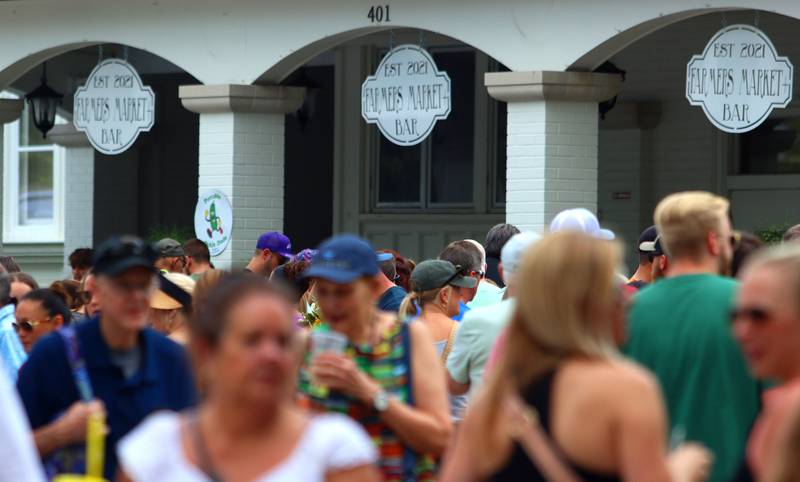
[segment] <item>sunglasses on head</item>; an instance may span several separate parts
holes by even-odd
[[[752,308],[741,308],[732,310],[730,317],[732,323],[741,320],[747,320],[756,325],[762,325],[771,320],[773,316],[765,309],[757,307]]]
[[[29,333],[33,331],[36,327],[43,323],[50,321],[50,317],[46,319],[37,321],[31,321],[27,320],[19,321],[12,322],[12,326],[16,332],[23,331]]]

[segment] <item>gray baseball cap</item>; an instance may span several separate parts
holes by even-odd
[[[166,257],[179,257],[185,255],[182,245],[177,241],[171,238],[163,238],[154,245],[159,257],[165,258]]]
[[[463,276],[461,267],[444,260],[426,260],[417,265],[411,275],[411,280],[414,291],[418,292],[438,289],[448,285],[467,288],[474,288],[478,282],[477,278]]]

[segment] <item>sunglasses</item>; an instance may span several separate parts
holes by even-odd
[[[771,313],[767,310],[757,307],[752,308],[733,309],[730,315],[732,323],[742,320],[747,320],[755,325],[759,326],[769,322],[772,318]]]
[[[36,321],[23,320],[23,321],[12,322],[12,326],[16,332],[23,331],[29,333],[33,331],[36,327],[43,323],[52,321],[48,317],[47,319]]]

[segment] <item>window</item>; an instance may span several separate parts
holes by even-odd
[[[63,149],[48,142],[34,125],[27,104],[19,120],[4,126],[4,154],[3,173],[4,177],[3,206],[3,241],[7,243],[21,242],[34,243],[63,242],[64,171],[63,158]],[[14,96],[3,92],[5,98]],[[58,118],[58,124],[65,120]]]
[[[439,69],[447,72],[451,80],[451,96],[452,108],[448,119],[438,121],[430,136],[424,142],[412,147],[395,146],[375,130],[378,137],[377,162],[377,192],[376,207],[381,208],[428,208],[473,207],[474,135],[476,67],[475,51],[462,50],[432,50],[432,55]]]
[[[738,141],[738,152],[739,156],[737,173],[748,175],[795,174],[800,173],[800,117],[779,117],[768,119],[756,129],[740,135]]]

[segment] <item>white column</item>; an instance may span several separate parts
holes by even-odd
[[[242,267],[253,255],[258,236],[265,231],[283,229],[284,203],[284,115],[299,109],[305,94],[304,88],[248,85],[193,85],[180,87],[179,95],[185,108],[200,115],[198,193],[210,189],[218,189],[227,195],[233,207],[233,229],[230,243],[225,251],[212,260],[218,268]]]
[[[72,124],[58,124],[48,134],[48,138],[58,145],[64,148],[65,184],[64,227],[64,274],[65,278],[71,278],[68,257],[76,248],[93,247],[94,181],[94,150],[91,146],[85,134],[76,130]]]
[[[621,79],[619,75],[572,72],[552,72],[551,71],[486,73],[485,82],[490,96],[508,103],[507,132],[506,221],[523,229],[542,232],[557,213],[566,208],[583,207],[597,212],[597,190],[598,102],[612,98],[619,90]]]

